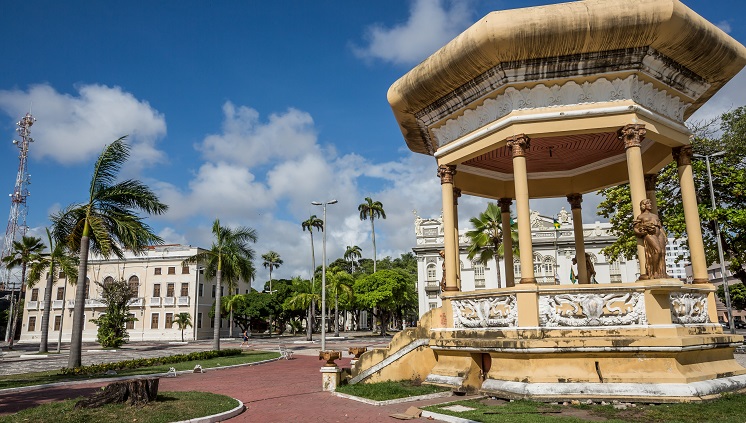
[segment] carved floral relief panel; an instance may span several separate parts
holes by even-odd
[[[628,293],[571,293],[551,295],[543,295],[539,297],[540,325],[548,327],[616,326],[625,325],[642,325],[647,324],[643,294],[635,292]]]
[[[672,322],[676,324],[688,324],[705,323],[709,322],[707,295],[698,293],[683,293],[679,292],[669,294]]]
[[[475,328],[506,327],[515,326],[517,323],[517,306],[515,294],[475,299],[460,299],[451,301],[454,319],[454,327],[459,328]]]

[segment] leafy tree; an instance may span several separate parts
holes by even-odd
[[[315,284],[314,283],[316,270],[314,242],[313,241],[313,230],[315,229],[319,231],[323,230],[324,223],[322,219],[318,218],[316,215],[312,215],[306,221],[302,222],[302,227],[303,231],[308,230],[311,238],[312,260],[312,272],[315,273],[311,275],[311,285]],[[308,306],[308,314],[309,318],[307,328],[307,340],[311,342],[313,331],[313,317],[315,314],[315,302],[311,302]]]
[[[117,348],[127,342],[128,338],[128,334],[126,328],[126,323],[137,320],[134,316],[129,316],[129,303],[136,295],[130,288],[128,282],[123,279],[103,283],[95,281],[101,290],[101,296],[100,301],[106,305],[105,312],[96,319],[89,320],[98,326],[97,339],[103,348]]]
[[[374,202],[370,197],[366,197],[364,202],[359,205],[358,208],[360,220],[370,220],[371,224],[371,228],[373,248],[374,255],[373,262],[373,272],[376,273],[376,245],[375,236],[374,219],[386,219],[386,215],[381,202],[377,201]]]
[[[173,319],[173,324],[177,325],[181,332],[181,339],[184,343],[184,330],[188,327],[192,327],[191,315],[187,312],[181,312]]]
[[[35,237],[23,236],[20,241],[12,241],[12,252],[1,260],[7,269],[12,269],[21,266],[21,292],[15,300],[11,294],[12,301],[11,305],[10,320],[8,324],[9,330],[9,335],[8,342],[12,347],[15,334],[17,321],[21,313],[18,312],[18,308],[22,294],[25,292],[27,268],[45,248],[41,238]]]
[[[716,221],[720,224],[722,245],[729,268],[739,280],[746,282],[746,200],[746,162],[742,159],[746,153],[746,107],[742,107],[724,114],[720,118],[720,135],[714,134],[709,123],[694,129],[696,136],[691,142],[695,154],[708,155],[722,151],[726,154],[710,158],[716,209],[712,210],[707,171],[704,159],[694,157],[692,167],[695,184],[698,188],[696,193],[702,225],[706,257],[708,265],[718,260],[715,232]],[[602,251],[612,262],[621,256],[631,258],[636,256],[636,242],[631,227],[633,217],[629,186],[625,185],[599,191],[604,198],[599,207],[599,215],[609,218],[613,233],[617,238],[616,242]],[[659,172],[656,188],[656,197],[659,215],[669,234],[677,238],[686,237],[686,228],[681,200],[676,164],[671,163]]]
[[[731,299],[731,306],[736,309],[741,310],[746,310],[746,286],[742,283],[738,283],[734,284],[729,284],[729,291]],[[725,303],[724,285],[719,285],[716,293],[721,301]]]
[[[270,296],[252,289],[251,293],[236,295],[237,299],[234,308],[234,319],[236,324],[240,327],[242,331],[246,331],[250,334],[252,326],[257,327],[252,323],[263,322],[270,314],[271,308],[270,304],[271,300]]]
[[[39,352],[45,354],[48,350],[48,341],[49,319],[51,308],[51,301],[53,282],[57,274],[57,265],[64,272],[71,284],[75,284],[77,279],[77,267],[78,261],[76,257],[69,255],[66,246],[62,244],[54,242],[50,230],[46,228],[47,237],[50,248],[49,254],[40,254],[36,256],[31,264],[28,279],[28,285],[33,286],[40,280],[42,275],[47,273],[46,287],[44,293],[44,308],[42,316],[41,333]]]
[[[361,306],[371,311],[381,322],[381,335],[386,336],[387,316],[398,309],[412,303],[412,294],[415,283],[413,276],[404,271],[398,270],[382,270],[369,275],[362,276],[355,281],[353,288],[356,299]]]
[[[247,227],[229,228],[220,225],[220,220],[216,219],[213,223],[212,232],[215,238],[210,250],[204,250],[184,261],[184,264],[207,263],[208,275],[214,268],[217,286],[214,310],[222,310],[221,303],[221,293],[224,270],[232,275],[236,275],[247,281],[251,281],[253,267],[252,262],[255,253],[248,243],[257,241],[257,235],[255,230]],[[213,350],[220,350],[220,328],[221,312],[214,313]]]
[[[270,251],[262,256],[263,262],[263,266],[269,269],[269,290],[270,296],[273,292],[272,287],[272,273],[273,269],[276,269],[281,266],[283,262],[278,253],[274,251]],[[269,335],[272,335],[273,328],[272,319],[272,315],[270,315],[269,326],[270,326]]]
[[[344,258],[350,265],[350,273],[354,275],[355,265],[360,258],[362,258],[362,251],[360,247],[355,245],[356,246],[347,246],[344,254]]]
[[[127,180],[115,183],[122,166],[129,157],[130,147],[122,137],[105,147],[95,164],[86,203],[71,205],[51,217],[53,225],[52,234],[57,243],[65,243],[71,251],[79,251],[78,280],[86,281],[89,249],[105,258],[114,255],[119,258],[123,258],[123,249],[128,249],[137,254],[141,253],[147,245],[162,244],[162,239],[156,235],[137,212],[160,215],[169,209],[147,186],[136,180]],[[86,283],[79,283],[76,289],[70,352],[68,364],[69,368],[81,366],[82,339]]]

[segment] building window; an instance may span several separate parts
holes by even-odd
[[[520,277],[521,273],[521,268],[520,261],[517,257],[516,259],[515,257],[513,266],[514,268],[514,276],[516,277]]]
[[[155,269],[154,267],[154,275],[160,275],[162,274],[161,269],[160,267],[156,267]]]
[[[168,267],[168,274],[171,275],[175,275],[176,273],[175,267]]]
[[[58,275],[58,279],[64,279],[65,277],[65,273],[61,271]]]
[[[200,297],[203,296],[203,289],[204,287],[202,283],[200,283],[199,286],[199,295]]]
[[[190,272],[189,267],[187,266],[182,266],[182,274],[189,274]]]
[[[221,295],[221,297],[225,295],[225,286],[222,286],[221,284],[221,291],[220,289]]]
[[[85,284],[85,299],[87,299],[89,298],[90,286],[90,280],[87,276]]]
[[[53,330],[55,331],[59,331],[61,327],[61,315],[56,315],[54,318],[54,323]]]
[[[133,330],[135,325],[135,314],[131,313],[128,314],[129,319],[126,323],[126,329],[131,330]]]
[[[161,293],[160,284],[154,284],[153,287],[153,297],[160,297]]]
[[[216,286],[214,285],[212,285],[212,290],[211,294],[212,298],[215,298],[216,296]]]
[[[153,313],[151,316],[151,329],[158,329],[159,327],[159,314],[157,313]]]
[[[545,257],[543,263],[543,272],[544,276],[552,276],[552,278],[555,274],[555,268],[554,261],[552,257]]]
[[[30,316],[28,322],[28,331],[31,332],[35,331],[36,321],[36,316]]]
[[[533,259],[533,265],[535,277],[541,274],[542,262],[541,256],[537,253],[535,253]]]
[[[437,266],[433,263],[432,263],[427,266],[426,272],[427,274],[427,284],[430,285],[437,284],[436,267]]]
[[[167,286],[167,297],[174,297],[174,283],[168,283]]]
[[[110,285],[114,283],[114,281],[113,277],[109,276],[108,276],[104,279],[103,284],[105,286],[106,286]]]
[[[235,295],[238,295],[239,293],[239,288],[236,288],[235,291]]]
[[[475,288],[485,288],[486,284],[485,283],[485,269],[484,264],[478,261],[472,263],[474,270]]]
[[[189,295],[189,284],[187,283],[182,283],[181,286],[181,293],[180,293],[182,297],[185,297]]]
[[[34,288],[33,290],[32,288],[31,299],[30,301],[38,301],[38,296],[39,290],[38,288]]]
[[[56,300],[64,300],[64,294],[65,288],[63,287],[58,287],[57,290]]]
[[[211,318],[210,321],[210,328],[214,328],[214,319]]]
[[[618,260],[614,260],[616,261],[612,261],[609,265],[610,271],[610,282],[622,282],[621,275],[620,263]]]
[[[202,327],[202,314],[201,312],[197,314],[197,329],[201,329]]]
[[[138,277],[134,275],[130,277],[128,282],[131,293],[135,296],[139,295],[138,294],[139,286],[139,279]]]
[[[165,325],[166,329],[172,328],[173,326],[173,313],[166,313],[165,321]]]

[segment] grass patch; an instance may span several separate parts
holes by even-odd
[[[61,375],[57,370],[4,376],[0,381],[0,389],[4,389],[68,381],[82,381],[116,377],[120,376],[143,375],[166,372],[173,366],[177,371],[193,369],[196,364],[200,364],[204,369],[256,362],[280,357],[278,352],[248,351],[236,356],[217,357],[210,359],[196,360],[125,370],[117,371],[117,375]]]
[[[337,392],[353,395],[378,401],[382,401],[436,393],[450,390],[450,388],[428,385],[424,385],[407,381],[400,382],[383,382],[368,384],[343,385],[337,388]]]
[[[531,423],[552,422],[572,423],[592,421],[604,421],[608,423],[635,423],[644,422],[667,423],[711,422],[724,423],[742,423],[744,419],[744,409],[746,409],[746,394],[727,394],[716,400],[702,403],[647,405],[640,405],[623,409],[616,409],[611,405],[596,405],[562,406],[522,400],[496,405],[489,404],[495,400],[469,400],[431,406],[422,408],[425,410],[486,423],[501,422]],[[476,409],[472,411],[454,412],[442,408],[457,404]]]
[[[94,409],[85,409],[73,410],[74,405],[80,398],[50,403],[27,409],[12,415],[0,417],[0,422],[49,422],[51,418],[57,423],[115,422],[162,423],[186,420],[216,414],[230,410],[238,406],[238,401],[227,396],[210,393],[189,391],[191,392],[163,392],[158,395],[157,400],[142,407],[134,407],[123,404],[109,405]]]

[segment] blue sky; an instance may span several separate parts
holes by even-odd
[[[375,222],[379,256],[396,256],[411,249],[414,243],[413,208],[426,218],[440,214],[439,186],[433,158],[408,152],[386,100],[386,90],[399,77],[489,11],[557,2],[551,1],[509,1],[385,0],[362,2],[330,1],[119,2],[31,1],[0,14],[0,41],[4,57],[0,83],[0,190],[12,191],[18,164],[14,138],[15,123],[29,108],[36,118],[28,168],[32,176],[28,221],[32,234],[41,234],[50,214],[85,197],[93,161],[106,143],[127,134],[134,152],[123,176],[143,179],[171,206],[168,214],[147,220],[167,242],[209,246],[211,221],[218,216],[224,224],[251,226],[259,231],[258,255],[274,249],[286,262],[274,275],[285,278],[311,271],[309,234],[301,231],[300,222],[322,211],[309,202],[336,199],[340,202],[328,208],[328,256],[340,257],[346,245],[360,245],[365,257],[373,257],[368,222],[359,221],[357,207],[367,195],[383,203],[389,219]],[[744,43],[745,2],[689,0],[684,3]],[[744,71],[694,118],[703,118],[743,104],[746,75]],[[484,209],[485,200],[463,197],[460,215],[464,229],[468,218]],[[531,203],[545,214],[557,213],[564,199]],[[597,220],[592,209],[596,199],[586,199],[585,221]],[[268,279],[259,262],[258,281]]]

